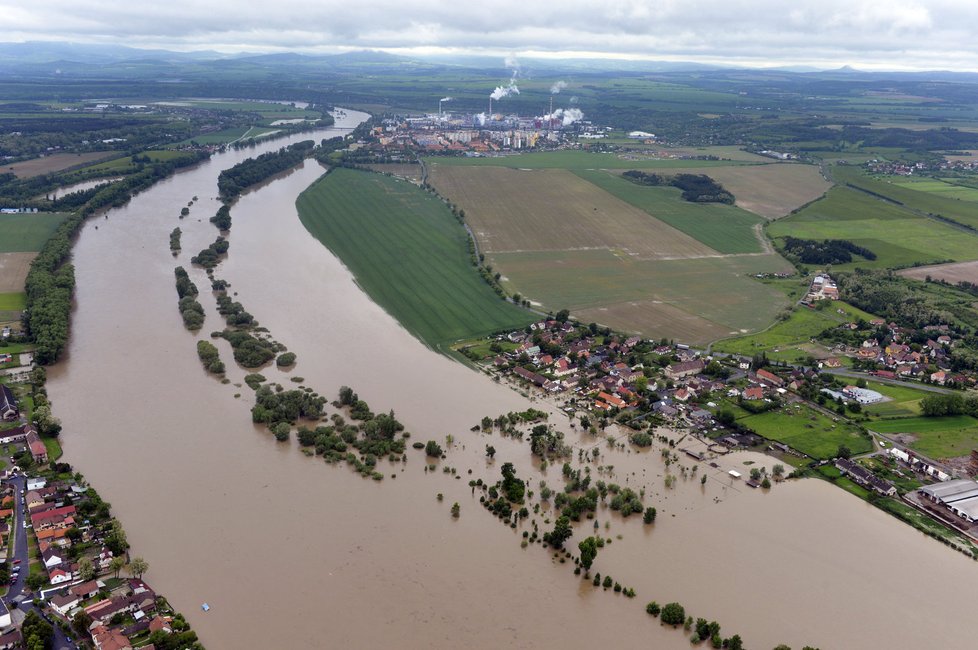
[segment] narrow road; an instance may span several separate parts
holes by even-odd
[[[54,650],[75,650],[77,646],[71,642],[53,619],[42,610],[33,605],[32,596],[25,595],[27,577],[29,573],[29,553],[27,529],[24,523],[26,519],[26,506],[23,499],[27,480],[24,476],[18,476],[7,481],[14,489],[14,521],[12,535],[13,552],[10,557],[11,569],[17,566],[21,569],[16,580],[12,582],[3,601],[14,616],[14,610],[19,609],[24,613],[33,610],[53,626],[54,631],[53,646]],[[20,564],[12,564],[18,560]]]
[[[913,382],[894,379],[882,378],[842,368],[825,368],[822,372],[840,376],[859,379],[860,378],[883,384],[898,386],[908,387],[922,391],[943,394],[951,394],[955,392],[949,389],[920,382]]]

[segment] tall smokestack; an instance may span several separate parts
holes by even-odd
[[[547,131],[551,130],[552,125],[553,105],[553,96],[551,93],[550,99],[550,103],[548,115],[547,120],[548,124],[547,125]]]
[[[491,118],[492,112],[492,98],[490,95],[489,100],[489,109],[488,114]]]

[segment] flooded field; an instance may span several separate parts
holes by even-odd
[[[386,478],[378,483],[301,454],[295,442],[281,443],[249,421],[250,392],[224,341],[218,341],[232,384],[206,376],[196,356],[195,341],[224,327],[202,270],[190,268],[189,258],[213,240],[217,232],[207,220],[218,208],[216,181],[220,169],[288,142],[284,138],[247,150],[226,152],[139,195],[132,203],[86,225],[75,248],[77,303],[68,358],[50,371],[49,389],[64,426],[65,459],[85,474],[112,505],[137,553],[149,561],[148,581],[183,611],[209,648],[445,648],[552,647],[689,648],[685,634],[662,627],[644,612],[645,602],[679,600],[690,614],[721,622],[723,635],[740,633],[747,647],[897,648],[970,646],[972,606],[978,596],[978,565],[826,483],[808,481],[777,485],[768,493],[749,489],[726,472],[773,460],[752,454],[728,454],[713,469],[684,458],[667,469],[658,448],[640,452],[614,449],[604,440],[567,429],[568,443],[600,454],[588,465],[594,475],[646,493],[646,503],[660,510],[653,527],[598,507],[597,522],[612,543],[601,550],[593,568],[637,590],[635,600],[594,588],[538,546],[521,549],[522,527],[512,531],[482,509],[467,482],[476,478],[497,480],[502,463],[512,461],[534,491],[541,480],[561,490],[560,467],[540,468],[525,442],[469,430],[479,419],[532,405],[517,393],[423,346],[366,297],[336,258],[305,232],[295,213],[295,197],[324,171],[313,161],[243,196],[233,209],[230,255],[216,270],[247,309],[299,358],[292,374],[331,398],[342,384],[353,386],[375,411],[393,409],[416,441],[456,439],[439,465],[455,467],[460,477],[426,469],[423,452],[408,448],[406,463],[377,463]],[[188,267],[208,316],[200,335],[185,331],[177,310],[172,267]],[[334,128],[294,136],[296,140],[329,137],[357,123],[364,115],[347,110]],[[175,225],[183,229],[183,252],[174,260],[166,242]],[[171,216],[194,195],[201,197],[183,221]],[[593,532],[587,521],[568,545]],[[273,366],[262,373],[290,385]],[[675,488],[665,488],[666,472],[678,475]],[[496,447],[495,461],[485,459],[486,443]],[[457,521],[448,512],[454,501],[462,508]],[[546,511],[534,518],[548,531]]]

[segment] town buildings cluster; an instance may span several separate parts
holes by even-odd
[[[606,130],[582,119],[570,121],[566,118],[553,116],[529,117],[512,114],[493,113],[467,114],[440,113],[421,116],[397,116],[384,118],[371,131],[372,141],[360,144],[389,154],[405,150],[415,150],[427,153],[454,153],[460,155],[477,155],[501,152],[568,146],[577,137],[605,135]]]

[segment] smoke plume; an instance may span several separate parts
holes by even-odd
[[[498,100],[513,94],[517,95],[521,94],[517,86],[516,81],[520,73],[520,64],[513,56],[507,56],[504,62],[505,66],[513,71],[509,83],[505,86],[497,86],[489,96],[494,100]]]
[[[553,113],[543,116],[542,120],[546,121],[559,120],[563,126],[568,126],[584,118],[584,114],[580,109],[574,108],[568,109],[556,109]]]
[[[567,87],[567,82],[560,80],[553,84],[550,89],[550,94],[558,94]]]

